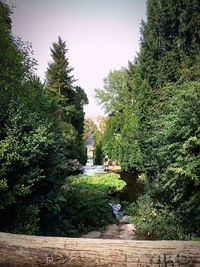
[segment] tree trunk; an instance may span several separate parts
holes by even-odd
[[[132,241],[128,240],[94,239],[72,238],[52,237],[32,236],[20,235],[5,233],[0,233],[0,266],[3,267],[55,266],[86,267],[115,267],[158,266],[181,266],[200,267],[200,242],[186,241]]]

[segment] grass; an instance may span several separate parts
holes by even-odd
[[[66,233],[69,236],[73,236],[73,234],[69,232],[72,230],[79,234],[83,233],[87,233],[88,231],[100,229],[110,223],[114,223],[115,221],[109,202],[113,202],[112,201],[111,193],[122,190],[126,184],[124,181],[120,180],[120,176],[118,174],[108,173],[102,173],[99,177],[99,173],[92,176],[81,175],[73,176],[66,178],[66,189],[63,193],[67,203],[63,203],[62,210],[62,221],[63,223],[63,218],[67,220],[69,226]],[[75,237],[77,234],[74,234]]]
[[[83,175],[71,176],[66,180],[68,186],[75,189],[82,190],[88,190],[97,191],[102,193],[106,195],[110,193],[111,192],[119,191],[123,189],[124,188],[126,184],[124,181],[120,180],[120,176],[118,174],[110,173],[106,173],[99,176],[97,173],[92,176]]]

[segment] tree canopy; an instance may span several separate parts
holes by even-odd
[[[190,1],[184,0],[179,1],[147,0],[147,22],[142,22],[141,29],[141,36],[140,51],[134,63],[130,63],[126,69],[121,70],[109,73],[108,77],[104,80],[104,88],[97,90],[96,97],[109,115],[102,145],[105,154],[119,162],[123,169],[131,171],[135,170],[141,174],[146,194],[139,199],[137,205],[134,209],[134,219],[139,231],[144,238],[189,238],[200,234],[199,224],[200,220],[199,215],[200,208],[199,201],[199,184],[200,180],[199,173],[199,133],[200,121],[199,102],[200,82],[199,61],[200,49],[199,45],[200,37],[199,25],[200,19],[199,0]],[[165,217],[171,217],[174,222],[169,225]],[[155,231],[158,223],[163,230]],[[121,78],[116,74],[120,74]]]
[[[145,192],[137,201],[128,207],[141,238],[154,239],[190,239],[200,235],[200,127],[200,9],[199,0],[183,0],[177,1],[147,0],[147,21],[141,24],[140,52],[134,62],[129,62],[127,67],[111,71],[104,80],[104,89],[96,88],[96,98],[108,114],[108,118],[99,118],[98,125],[89,119],[84,125],[84,107],[88,100],[83,88],[77,85],[68,60],[66,42],[59,37],[52,45],[51,52],[52,60],[47,67],[46,82],[42,83],[34,73],[37,63],[32,57],[32,46],[18,38],[14,38],[11,33],[11,12],[8,6],[0,0],[0,143],[0,230],[16,233],[48,235],[72,235],[78,230],[105,224],[105,220],[96,221],[93,216],[91,205],[107,215],[107,195],[102,199],[96,192],[67,187],[66,180],[71,173],[70,160],[78,159],[83,165],[86,161],[86,150],[84,140],[84,129],[91,128],[94,136],[94,159],[96,164],[102,164],[102,160],[105,155],[119,163],[123,170],[138,173]],[[80,183],[86,188],[85,178],[78,177]],[[109,215],[108,221],[112,221]]]
[[[83,137],[83,123],[84,117],[83,106],[87,101],[87,96],[82,88],[72,86],[73,78],[68,74],[72,69],[68,67],[67,59],[64,58],[65,51],[65,43],[59,38],[58,45],[54,44],[56,51],[52,50],[53,55],[56,62],[51,64],[51,75],[46,86],[35,76],[33,71],[36,66],[36,63],[31,54],[31,46],[24,43],[19,39],[12,38],[11,29],[10,8],[0,0],[0,76],[0,192],[0,231],[29,234],[46,234],[46,222],[49,221],[49,226],[54,223],[55,232],[60,233],[62,228],[67,227],[66,218],[55,223],[53,219],[56,214],[58,218],[62,212],[59,204],[68,201],[64,197],[64,192],[61,188],[66,178],[70,173],[69,160],[75,158],[80,151],[79,157],[83,159],[85,152]],[[57,67],[62,67],[61,76],[57,76],[57,73],[52,71],[57,63],[56,52],[60,54],[61,64]],[[71,107],[70,112],[66,113],[62,109]],[[79,113],[74,114],[72,109],[79,109]],[[56,91],[59,87],[60,82],[61,91]],[[53,89],[56,94],[52,93]],[[64,80],[62,75],[65,75]]]

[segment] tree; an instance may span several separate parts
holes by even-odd
[[[104,107],[105,111],[109,114],[113,114],[117,112],[121,112],[124,108],[125,105],[130,104],[131,104],[132,98],[132,92],[131,88],[127,86],[128,78],[128,74],[126,68],[122,68],[119,70],[110,71],[108,75],[109,76],[104,79],[104,88],[102,89],[95,89],[96,96],[95,94],[95,96],[99,103]]]
[[[0,82],[0,95],[1,99],[0,104],[0,172],[0,230],[18,233],[35,234],[39,232],[39,227],[47,223],[42,220],[42,215],[49,212],[45,205],[48,201],[48,194],[60,187],[63,182],[63,178],[69,174],[67,161],[71,156],[69,138],[64,138],[61,129],[61,120],[56,116],[58,108],[44,89],[44,85],[40,81],[32,72],[34,62],[29,54],[30,48],[20,42],[15,40],[11,34],[11,28],[10,11],[7,5],[0,1],[0,20],[1,24],[0,31],[0,73],[1,77]],[[51,202],[51,206],[55,207],[55,203]]]
[[[108,155],[112,159],[118,161],[122,167],[126,170],[136,169],[141,169],[141,154],[138,141],[138,123],[136,111],[137,109],[137,104],[136,99],[138,92],[136,87],[135,76],[137,72],[137,65],[133,65],[130,61],[127,68],[123,68],[109,73],[108,77],[103,81],[105,82],[104,89],[96,89],[96,97],[110,115],[107,121],[103,139],[103,146],[104,154]]]
[[[78,86],[74,87],[74,95],[72,105],[73,103],[73,111],[71,115],[71,122],[77,133],[76,138],[76,147],[74,152],[75,154],[74,156],[79,159],[79,160],[81,164],[85,164],[87,160],[87,154],[84,137],[83,138],[84,132],[84,115],[85,117],[84,109],[84,105],[88,104],[88,99],[86,94],[82,88]]]
[[[75,80],[73,76],[74,75],[70,75],[73,70],[69,65],[68,59],[66,58],[66,54],[68,50],[67,48],[66,50],[66,42],[62,41],[61,37],[58,37],[58,42],[53,42],[51,50],[51,54],[53,61],[48,64],[47,74],[46,72],[47,83],[51,89],[52,90],[54,90],[61,95],[64,95],[67,99],[68,101],[72,100],[72,87],[73,83]]]
[[[161,236],[169,238],[187,238],[193,235],[199,235],[199,198],[198,194],[199,186],[199,177],[198,173],[199,167],[199,107],[199,60],[200,50],[199,43],[200,39],[199,24],[200,19],[199,0],[193,0],[190,5],[189,0],[182,0],[177,2],[160,0],[147,0],[147,23],[142,22],[141,33],[141,46],[139,54],[134,64],[129,64],[126,75],[118,79],[117,75],[109,75],[105,81],[104,90],[97,90],[97,97],[104,106],[109,115],[104,136],[103,147],[107,154],[120,162],[123,169],[143,172],[144,182],[147,195],[138,200],[136,221],[138,229],[144,228],[141,232],[143,237],[150,233],[151,238],[160,238]],[[165,219],[171,217],[176,219],[177,228],[174,223],[169,226]],[[162,234],[155,230],[157,223],[163,229]],[[124,83],[125,87],[120,86]]]
[[[63,132],[65,136],[71,137],[71,144],[72,158],[78,158],[83,165],[86,161],[86,151],[83,139],[84,123],[84,110],[83,112],[84,105],[88,104],[87,96],[84,91],[80,86],[74,86],[75,79],[71,73],[74,69],[69,66],[68,58],[66,56],[68,49],[66,49],[66,44],[59,36],[58,43],[54,42],[51,49],[52,62],[50,62],[46,73],[47,83],[47,87],[48,91],[52,96],[56,104],[59,108],[58,110],[58,114],[61,119],[61,123]]]
[[[199,29],[200,9],[198,0],[194,0],[190,2],[187,0],[182,0],[177,2],[160,0],[149,0],[147,3],[147,23],[142,22],[141,35],[141,47],[138,59],[141,67],[141,78],[146,80],[151,87],[158,88],[168,82],[175,82],[180,79],[184,70],[192,67],[193,64],[198,60],[200,36]]]
[[[198,1],[192,1],[191,5],[185,0],[177,2],[171,1],[163,1],[149,0],[147,3],[147,22],[143,25],[142,30],[141,49],[138,58],[139,76],[137,76],[136,83],[140,88],[136,100],[138,104],[138,111],[137,111],[139,131],[139,143],[142,154],[143,169],[147,178],[145,184],[146,191],[150,196],[147,204],[150,209],[155,210],[154,222],[163,224],[171,238],[176,238],[174,234],[174,226],[166,227],[164,217],[170,215],[175,216],[181,229],[181,234],[182,238],[188,238],[188,235],[200,234],[198,226],[199,218],[196,212],[199,208],[198,204],[199,200],[197,195],[199,178],[195,170],[198,169],[199,161],[197,155],[187,149],[192,143],[197,151],[199,121],[198,116],[191,106],[198,106],[198,100],[197,93],[198,83],[195,84],[190,81],[199,80],[199,74],[197,70],[199,54],[199,36],[194,25],[199,24],[199,6]],[[154,238],[158,238],[154,226],[150,223],[146,225],[147,232],[154,232]],[[152,212],[147,211],[147,213],[142,215],[138,212],[140,219],[139,228],[146,216]],[[138,209],[139,211],[144,205],[142,198]],[[175,231],[179,232],[178,226]],[[152,217],[148,220],[151,221]]]
[[[22,61],[23,63],[24,56],[22,52],[16,44],[14,39],[11,34],[11,27],[10,10],[8,6],[1,1],[0,2],[0,51],[1,51],[0,56],[0,100],[1,98],[0,105],[0,139],[4,138],[5,131],[4,133],[4,128],[8,114],[8,108],[10,101],[14,96],[16,97],[21,91],[20,89],[21,85],[21,81],[27,73],[24,67]]]
[[[105,154],[103,148],[103,136],[104,136],[107,119],[107,117],[99,115],[100,116],[97,116],[95,123],[94,122],[92,130],[94,142],[93,148],[94,148],[93,156],[94,154],[94,164],[98,165],[102,165],[104,162]]]

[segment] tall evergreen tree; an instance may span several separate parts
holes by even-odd
[[[61,118],[63,131],[66,137],[69,136],[68,132],[71,132],[70,136],[73,137],[72,148],[73,153],[72,157],[77,158],[83,163],[85,162],[86,155],[83,139],[84,117],[84,113],[83,108],[85,104],[88,104],[87,96],[82,88],[78,86],[74,86],[74,82],[76,81],[71,73],[73,70],[73,68],[69,66],[69,62],[66,56],[68,50],[66,47],[66,43],[59,36],[58,42],[54,42],[51,49],[52,62],[49,63],[48,68],[46,73],[47,83],[47,90],[51,93],[54,100],[59,107],[59,117]]]
[[[0,0],[0,140],[3,133],[4,125],[6,121],[8,114],[8,107],[12,97],[17,96],[21,91],[21,82],[22,78],[26,75],[26,72],[22,62],[23,62],[24,56],[22,52],[16,45],[13,37],[11,34],[11,27],[10,10],[8,6]]]
[[[147,3],[147,22],[142,25],[141,49],[138,57],[140,76],[136,79],[137,83],[140,88],[139,97],[140,106],[139,113],[141,144],[144,157],[144,163],[149,170],[156,169],[157,161],[152,149],[152,142],[156,125],[155,122],[158,115],[163,113],[163,104],[157,104],[163,97],[163,88],[167,83],[178,82],[182,82],[185,80],[194,80],[199,78],[200,72],[198,71],[200,50],[199,46],[200,36],[200,31],[196,31],[200,21],[200,9],[198,0],[193,0],[190,5],[187,0],[176,1],[150,0]]]
[[[199,180],[199,115],[200,45],[200,24],[200,7],[199,0],[182,0],[178,1],[170,0],[147,0],[147,23],[142,22],[141,33],[141,48],[137,59],[134,65],[129,64],[128,77],[121,78],[121,82],[126,81],[126,90],[122,90],[115,80],[113,84],[106,83],[104,89],[97,91],[97,96],[106,109],[112,110],[112,116],[109,117],[104,137],[104,148],[108,155],[118,160],[124,169],[129,170],[135,169],[143,172],[145,188],[147,195],[138,200],[138,213],[135,221],[138,231],[147,238],[165,238],[169,239],[180,238],[187,238],[193,235],[199,235]],[[125,104],[128,95],[131,99]],[[131,94],[123,95],[127,91]],[[123,102],[123,109],[119,108]],[[171,217],[173,222],[169,223]]]
[[[47,81],[48,84],[50,88],[54,90],[61,95],[66,96],[64,97],[68,99],[69,102],[72,98],[72,89],[73,83],[75,80],[72,74],[73,68],[69,66],[68,57],[67,59],[66,54],[68,50],[66,47],[66,42],[62,42],[64,41],[59,36],[58,38],[58,42],[53,42],[51,50],[51,54],[53,61],[49,63],[46,75]]]
[[[192,111],[191,106],[198,105],[198,99],[197,95],[199,84],[190,82],[199,79],[200,72],[198,71],[200,50],[199,44],[200,38],[199,24],[200,20],[199,0],[194,0],[190,2],[186,0],[177,1],[149,0],[147,3],[147,21],[142,28],[141,48],[138,59],[138,66],[140,74],[137,78],[137,84],[140,89],[136,100],[139,104],[138,114],[140,145],[143,161],[143,169],[148,177],[146,181],[146,189],[152,200],[143,199],[140,203],[140,207],[146,205],[151,211],[151,200],[158,215],[153,219],[157,223],[163,220],[162,225],[164,238],[177,238],[178,235],[184,237],[188,234],[192,235],[199,234],[199,217],[196,212],[199,208],[199,198],[197,193],[199,186],[199,176],[194,171],[199,168],[199,158],[190,151],[188,155],[182,154],[190,140],[194,140],[194,147],[198,150],[196,146],[198,142],[199,117],[196,112]],[[164,222],[165,220],[163,216],[169,216],[170,212],[176,218],[181,229],[177,228],[177,233],[174,233],[174,229],[173,222],[171,228],[167,228]],[[147,232],[152,232],[155,225],[146,225]],[[140,215],[141,221],[145,218]],[[173,87],[168,85],[173,83]],[[157,236],[162,237],[157,232]]]
[[[139,56],[139,62],[141,66],[141,78],[147,80],[149,85],[157,88],[168,82],[175,82],[181,78],[182,72],[189,68],[190,69],[199,58],[199,53],[200,33],[199,29],[200,25],[200,9],[199,0],[194,0],[190,1],[186,0],[177,1],[169,0],[171,1],[157,0],[149,0],[147,3],[147,23],[143,23],[141,29],[141,48]]]
[[[37,232],[39,228],[38,222],[41,217],[41,213],[49,213],[45,207],[45,203],[48,198],[48,194],[55,190],[59,183],[62,183],[62,179],[68,175],[66,160],[69,158],[69,145],[63,137],[55,113],[56,108],[52,106],[52,101],[43,89],[43,86],[37,77],[34,77],[29,67],[30,62],[27,56],[28,48],[21,47],[11,34],[10,8],[0,0],[0,102],[0,218],[0,230],[21,233],[32,234]],[[42,219],[39,223],[43,224]]]

